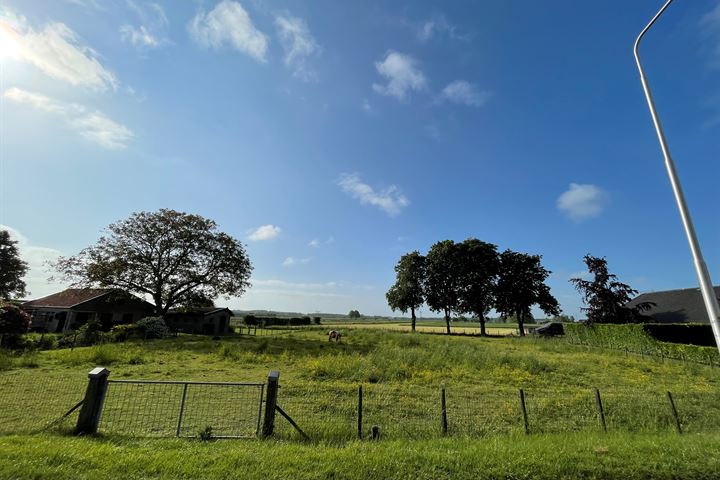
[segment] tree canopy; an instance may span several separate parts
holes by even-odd
[[[486,335],[485,322],[485,315],[493,308],[497,278],[500,268],[500,262],[496,245],[490,244],[474,238],[470,238],[456,245],[459,250],[461,261],[458,266],[459,286],[458,310],[462,313],[470,314],[476,316],[480,323],[481,335]]]
[[[518,321],[519,334],[524,336],[524,321],[531,317],[531,307],[536,305],[545,313],[552,316],[560,314],[559,304],[550,292],[550,288],[544,283],[551,272],[541,265],[541,255],[533,255],[506,250],[500,254],[500,271],[496,291],[495,309],[504,316],[515,315]]]
[[[241,242],[228,235],[218,231],[215,221],[197,215],[184,213],[169,209],[162,209],[155,212],[141,212],[132,214],[128,219],[110,224],[95,245],[88,247],[73,257],[62,257],[55,263],[55,267],[62,277],[77,286],[119,288],[142,296],[149,295],[155,304],[156,315],[163,316],[175,306],[191,303],[199,299],[212,299],[222,296],[241,296],[248,287],[252,266]]]
[[[460,305],[460,294],[461,286],[460,277],[457,273],[461,270],[462,261],[461,252],[456,243],[451,240],[445,240],[433,244],[426,257],[426,275],[425,286],[426,302],[431,310],[443,313],[446,323],[446,332],[450,334],[450,316],[452,312],[458,312]]]
[[[425,296],[424,282],[425,280],[425,258],[417,250],[416,251],[403,255],[395,266],[396,278],[395,284],[391,286],[386,294],[386,298],[390,307],[393,311],[398,310],[405,313],[409,310],[411,311],[411,328],[413,332],[416,330],[416,317],[415,310],[424,304]]]
[[[569,280],[581,294],[585,305],[581,310],[587,313],[587,323],[629,323],[642,321],[643,317],[642,313],[655,305],[651,302],[642,302],[632,307],[625,306],[639,292],[630,286],[619,281],[616,275],[608,273],[607,260],[603,257],[597,257],[587,254],[583,258],[589,273],[593,276],[592,280],[586,280],[582,278],[573,278]]]
[[[23,279],[28,269],[27,263],[20,258],[19,252],[17,246],[17,242],[10,237],[9,231],[5,230],[0,230],[0,299],[18,298],[27,295],[26,288],[26,284]]]

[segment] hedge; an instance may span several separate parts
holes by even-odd
[[[287,318],[273,317],[259,317],[252,315],[246,315],[243,320],[243,324],[247,326],[262,326],[266,327],[271,326],[307,326],[312,324],[312,320],[309,316]]]
[[[651,324],[595,324],[591,326],[574,323],[565,323],[565,338],[569,343],[614,349],[635,353],[715,365],[720,365],[720,355],[717,348],[666,342],[660,341],[648,333],[646,326]],[[655,328],[650,326],[649,330]],[[670,331],[669,327],[666,331]]]

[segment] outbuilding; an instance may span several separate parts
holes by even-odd
[[[216,336],[229,333],[230,329],[229,324],[233,313],[230,309],[223,307],[206,307],[204,308],[192,308],[171,310],[165,317],[165,321],[170,329],[177,332],[211,335]]]

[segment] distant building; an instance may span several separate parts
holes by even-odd
[[[647,316],[652,317],[652,320],[659,323],[700,323],[709,324],[708,314],[699,288],[684,289],[663,291],[644,293],[635,298],[626,305],[628,307],[633,307],[642,302],[651,302],[655,304],[651,309],[642,313]],[[717,297],[720,299],[720,285],[714,288]]]
[[[172,310],[165,315],[165,320],[169,328],[174,331],[186,333],[211,335],[215,336],[229,333],[230,330],[229,325],[233,312],[227,308],[215,307],[205,307],[201,308],[181,309]]]
[[[31,331],[67,333],[74,330],[91,320],[99,321],[103,330],[109,330],[113,325],[138,322],[141,318],[153,315],[154,309],[153,305],[135,296],[121,290],[109,289],[71,288],[55,294],[23,303],[22,308],[31,315]]]

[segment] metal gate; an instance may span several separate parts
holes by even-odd
[[[120,380],[108,380],[108,387],[98,430],[104,433],[138,436],[182,437],[243,438],[255,436],[259,434],[264,390],[264,383],[198,382],[184,381]]]

